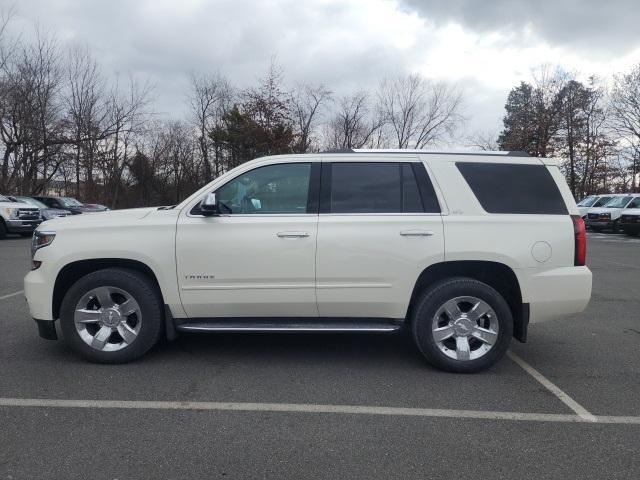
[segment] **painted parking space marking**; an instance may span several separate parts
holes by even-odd
[[[511,351],[507,351],[507,356],[520,366],[524,370],[547,389],[585,421],[592,422],[596,422],[597,418],[582,406],[552,382],[545,377],[538,371],[517,355]]]
[[[9,294],[2,296],[0,296],[0,301],[3,300],[14,297],[16,296],[24,293],[24,290],[20,290],[20,291]]]
[[[300,413],[319,414],[338,414],[425,417],[466,419],[567,423],[583,423],[590,424],[597,423],[627,425],[640,425],[640,416],[592,416],[592,419],[580,415],[543,413],[530,413],[495,411],[439,409],[372,406],[272,403],[216,402],[192,401],[143,401],[97,400],[49,399],[27,398],[0,398],[0,407],[62,408],[87,409],[157,410],[192,411],[219,411]]]

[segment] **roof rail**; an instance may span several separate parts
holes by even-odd
[[[331,149],[320,152],[322,154],[335,154],[354,153],[377,154],[393,153],[436,155],[459,155],[482,156],[499,156],[522,157],[531,157],[526,151],[437,151],[418,149],[362,149],[338,148],[336,149]]]

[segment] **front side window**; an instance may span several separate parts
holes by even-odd
[[[439,208],[434,191],[423,165],[418,164],[395,162],[335,162],[330,165],[330,184],[328,202],[323,211],[333,213],[406,213],[439,212]]]
[[[240,175],[227,183],[216,191],[220,209],[222,214],[304,214],[308,212],[308,205],[311,163],[293,163],[291,164],[279,164],[260,167]]]
[[[635,197],[633,201],[626,207],[630,209],[635,209],[640,208],[640,197]]]

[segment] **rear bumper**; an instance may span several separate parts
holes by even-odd
[[[583,267],[562,267],[545,270],[533,269],[521,269],[516,271],[521,287],[523,302],[529,304],[530,312],[529,323],[538,323],[579,313],[585,309],[590,300],[592,288],[592,272],[584,265]]]
[[[9,220],[5,222],[7,229],[8,233],[20,233],[33,232],[42,221],[40,220]]]

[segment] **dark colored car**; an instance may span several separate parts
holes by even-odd
[[[34,198],[25,196],[12,196],[8,197],[18,202],[26,203],[33,206],[38,207],[43,220],[49,220],[54,218],[70,216],[72,212],[66,209],[50,208],[42,202]]]
[[[35,199],[43,203],[50,208],[69,210],[73,215],[84,213],[89,213],[106,211],[108,209],[104,206],[86,205],[71,197],[60,197],[36,196]]]

